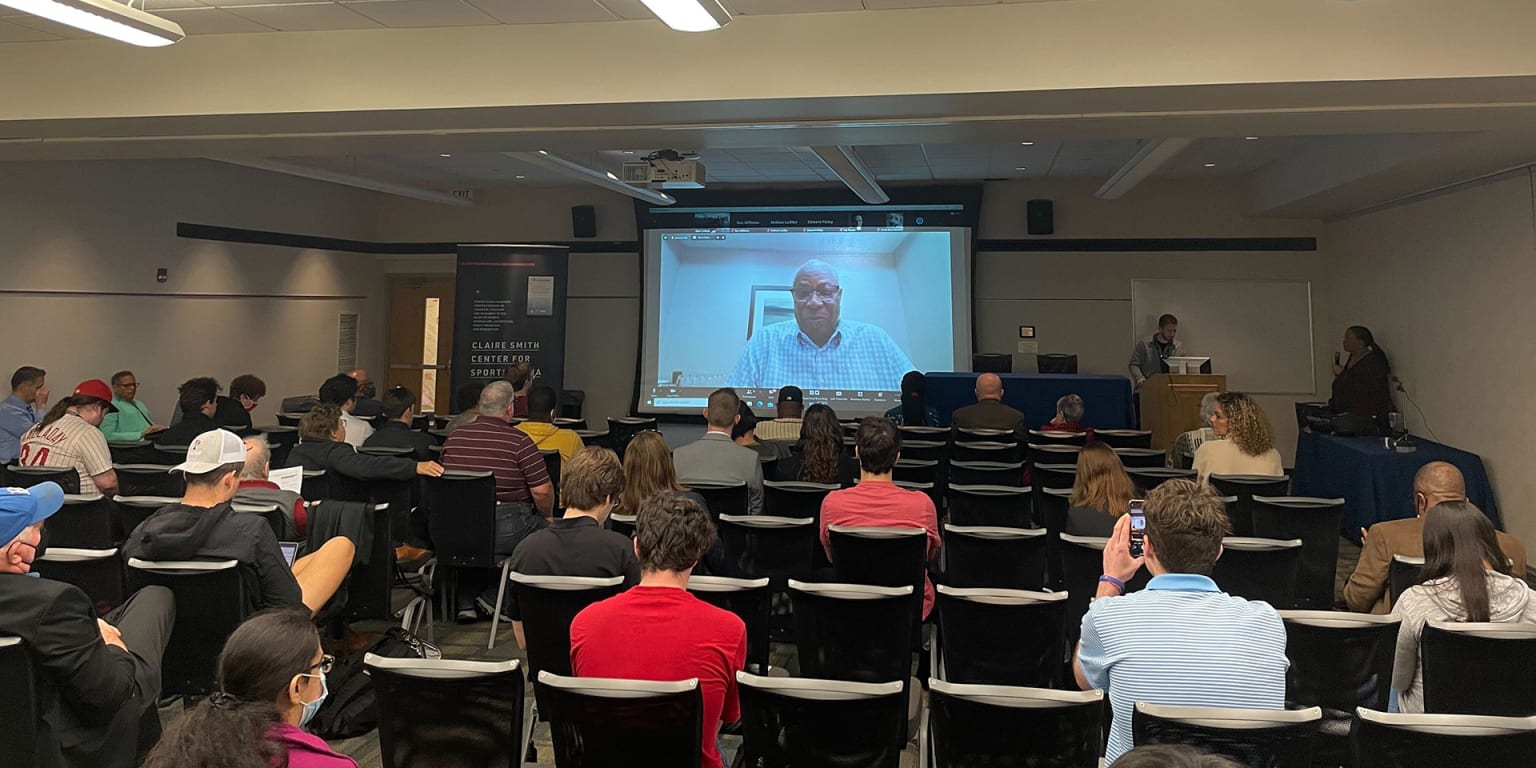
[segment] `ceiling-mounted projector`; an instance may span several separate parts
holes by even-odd
[[[673,150],[660,150],[651,154],[641,161],[623,163],[620,179],[627,184],[665,190],[676,189],[702,189],[705,185],[705,167],[694,153],[683,154]]]

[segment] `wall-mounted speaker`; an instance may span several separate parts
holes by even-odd
[[[574,238],[595,238],[597,234],[596,212],[594,205],[580,205],[571,207],[572,225],[572,233]]]
[[[1048,199],[1036,199],[1027,201],[1026,208],[1027,231],[1028,235],[1049,235],[1054,234],[1054,222],[1053,201]]]

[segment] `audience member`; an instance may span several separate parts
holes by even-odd
[[[617,513],[634,516],[644,500],[661,491],[665,491],[684,496],[707,510],[707,504],[702,496],[692,491],[678,481],[671,452],[661,434],[655,431],[642,431],[634,436],[625,451],[623,458],[625,485],[618,502]]]
[[[1051,421],[1041,427],[1041,431],[1050,432],[1084,433],[1088,442],[1092,442],[1094,438],[1092,429],[1081,424],[1085,413],[1085,405],[1083,399],[1077,394],[1067,394],[1058,399],[1056,405],[1056,413]]]
[[[1219,439],[1211,427],[1219,393],[1211,392],[1203,396],[1200,405],[1200,428],[1184,432],[1177,436],[1170,451],[1167,466],[1174,468],[1192,468],[1195,453],[1203,443]]]
[[[79,473],[79,492],[84,495],[101,494],[109,497],[116,493],[118,484],[109,449],[99,427],[105,415],[113,410],[110,389],[104,381],[93,379],[80,383],[71,395],[54,404],[40,422],[22,437],[17,464],[27,466],[72,467]]]
[[[639,585],[617,596],[588,606],[575,617],[570,628],[572,669],[577,676],[664,681],[697,678],[703,698],[702,768],[723,768],[716,738],[721,724],[740,720],[735,674],[746,666],[746,626],[736,615],[698,599],[686,589],[693,568],[717,539],[714,525],[705,509],[685,498],[664,491],[645,500],[639,510],[633,547],[641,570]]]
[[[1220,440],[1202,442],[1195,454],[1193,465],[1203,483],[1211,474],[1233,474],[1283,477],[1284,471],[1281,456],[1275,447],[1271,425],[1261,408],[1247,394],[1236,392],[1218,393],[1211,422],[1213,432]]]
[[[823,501],[820,518],[820,541],[829,558],[833,557],[829,534],[829,526],[920,528],[925,530],[927,541],[926,558],[928,562],[936,562],[941,545],[936,509],[931,497],[922,492],[906,490],[894,484],[892,477],[901,446],[901,434],[897,426],[888,419],[880,417],[867,417],[860,422],[855,447],[861,477],[856,485],[829,493]],[[935,598],[933,586],[925,573],[922,614],[925,619],[931,612]]]
[[[410,449],[409,457],[417,461],[428,461],[436,458],[432,448],[435,444],[433,438],[424,432],[414,430],[412,426],[416,415],[415,407],[416,403],[415,394],[404,386],[391,389],[383,395],[381,402],[383,416],[388,420],[376,430],[364,443],[364,447],[373,448]]]
[[[515,364],[508,369],[505,379],[513,388],[515,395],[513,416],[520,419],[528,417],[528,405],[527,398],[533,383],[534,375],[531,365],[525,361]]]
[[[318,633],[308,614],[292,608],[261,612],[247,620],[229,636],[217,661],[217,691],[185,712],[166,732],[144,763],[144,768],[199,768],[216,765],[225,768],[357,768],[355,761],[332,750],[325,741],[303,730],[328,697],[327,679],[335,660],[322,652]]]
[[[375,399],[376,387],[365,369],[355,369],[346,374],[358,382],[355,398],[356,402],[352,412],[356,417],[370,421],[384,413],[384,408],[382,402]]]
[[[917,371],[908,371],[901,380],[901,403],[886,412],[885,416],[899,426],[918,426],[935,427],[940,425],[938,410],[926,404],[926,380],[923,374]]]
[[[774,461],[789,455],[789,447],[784,444],[767,443],[760,440],[756,434],[756,430],[759,423],[750,406],[743,400],[738,409],[739,418],[731,433],[732,439],[736,444],[755,450],[762,461]]]
[[[1229,527],[1225,506],[1209,488],[1180,478],[1164,482],[1145,498],[1146,527],[1143,558],[1130,555],[1130,516],[1121,516],[1103,552],[1104,575],[1100,577],[1097,594],[1082,622],[1081,639],[1074,661],[1075,680],[1082,689],[1106,689],[1114,715],[1104,762],[1112,764],[1132,747],[1131,720],[1135,702],[1167,705],[1265,709],[1284,709],[1287,662],[1285,628],[1276,610],[1263,602],[1252,602],[1223,594],[1209,577]],[[1124,587],[1140,570],[1144,562],[1153,577],[1143,591],[1124,595]]]
[[[251,374],[241,374],[231,381],[228,396],[218,394],[223,388],[216,380],[210,378],[215,395],[213,412],[210,417],[216,426],[211,428],[227,429],[243,435],[253,431],[253,424],[250,414],[266,394],[266,386],[263,380]],[[179,398],[171,419],[171,426],[178,426],[186,415]],[[195,432],[190,435],[194,437],[201,432]]]
[[[160,447],[184,447],[201,434],[221,428],[215,420],[219,386],[216,380],[208,377],[198,377],[188,380],[178,387],[178,406],[182,417],[169,428],[157,433],[154,443]]]
[[[58,485],[47,481],[29,489],[0,489],[0,628],[0,634],[23,639],[35,668],[39,737],[35,743],[13,743],[11,750],[38,750],[39,765],[79,768],[129,768],[140,754],[139,743],[158,733],[157,699],[161,689],[161,660],[174,623],[175,603],[172,593],[162,586],[143,587],[102,621],[92,600],[76,586],[52,579],[29,578],[45,520],[63,505],[63,493]],[[23,695],[24,687],[6,691],[9,696]],[[12,722],[18,728],[31,725]]]
[[[495,553],[500,557],[510,556],[528,535],[547,526],[554,507],[554,492],[544,459],[529,436],[511,425],[515,389],[507,382],[497,381],[484,386],[479,404],[479,416],[474,422],[463,425],[449,435],[442,454],[444,467],[452,471],[492,472],[495,478],[497,504],[495,525],[496,533]],[[479,616],[477,609],[489,616],[497,592],[496,579],[479,573],[480,589],[461,588],[457,616],[460,621],[475,621]]]
[[[1467,501],[1448,501],[1433,506],[1423,518],[1423,582],[1406,590],[1392,612],[1401,619],[1392,678],[1392,689],[1398,692],[1398,712],[1417,713],[1424,712],[1422,667],[1418,644],[1426,622],[1452,622],[1536,624],[1536,599],[1522,577],[1513,576],[1490,521],[1479,508]]]
[[[1368,531],[1361,529],[1362,550],[1358,561],[1343,590],[1345,601],[1350,611],[1384,614],[1390,612],[1389,571],[1394,555],[1418,558],[1424,557],[1424,517],[1428,510],[1442,503],[1467,501],[1464,479],[1459,469],[1447,462],[1436,461],[1426,464],[1418,470],[1413,481],[1414,518],[1375,523]],[[1518,575],[1526,573],[1526,550],[1520,539],[1503,532],[1496,532],[1500,550],[1512,564],[1512,573]]]
[[[527,404],[526,419],[515,427],[529,435],[538,450],[558,450],[563,462],[569,462],[584,446],[582,439],[574,431],[557,427],[552,423],[557,405],[557,395],[553,388],[543,385],[531,388],[526,399]]]
[[[485,385],[480,382],[471,381],[463,385],[456,391],[454,400],[455,412],[445,427],[445,433],[450,434],[459,427],[465,424],[471,423],[479,417],[478,404]]]
[[[736,445],[730,436],[739,418],[740,400],[733,389],[723,388],[710,393],[704,413],[708,429],[701,439],[674,450],[674,463],[680,481],[686,484],[718,484],[722,485],[743,484],[747,485],[749,514],[761,514],[763,501],[763,475],[758,453],[752,449]]]
[[[1027,442],[1027,430],[1023,413],[1002,403],[1004,392],[1001,378],[993,373],[982,373],[977,379],[975,390],[976,403],[956,410],[951,417],[952,426],[961,429],[1004,430],[1012,431],[1020,444]]]
[[[1125,753],[1114,764],[1115,768],[1243,768],[1241,764],[1221,755],[1207,754],[1187,745],[1170,745],[1159,744],[1136,747]]]
[[[801,428],[801,419],[804,408],[804,399],[802,390],[796,386],[789,385],[778,388],[776,400],[776,418],[758,423],[756,432],[759,439],[766,441],[794,441],[799,439]]]
[[[778,460],[776,467],[776,478],[781,481],[794,481],[851,486],[858,477],[859,461],[845,453],[842,426],[833,410],[825,404],[816,404],[807,409],[799,443],[800,451]]]
[[[241,564],[250,609],[304,605],[314,614],[330,600],[354,565],[355,543],[344,537],[331,538],[316,550],[295,560],[290,568],[267,521],[260,515],[234,512],[231,502],[239,489],[239,475],[246,462],[246,448],[240,437],[227,430],[213,430],[194,439],[188,449],[186,461],[171,470],[182,473],[187,487],[181,503],[165,506],[138,525],[124,544],[124,556],[150,560],[235,560]]]
[[[134,442],[167,428],[155,422],[146,405],[136,399],[138,383],[133,372],[124,370],[113,374],[110,380],[113,397],[111,401],[117,411],[105,415],[100,428],[108,442]]]
[[[283,541],[303,541],[307,535],[307,509],[301,494],[281,488],[269,479],[271,452],[270,445],[265,435],[259,434],[243,438],[245,461],[238,478],[238,488],[233,501],[246,504],[278,504],[283,513],[285,521]]]
[[[512,556],[510,569],[518,574],[603,578],[623,576],[625,590],[639,583],[640,572],[631,541],[626,535],[605,529],[605,524],[625,486],[624,471],[616,454],[606,448],[583,448],[562,470],[561,492],[566,505],[563,517],[552,521],[549,527],[530,534],[518,545]],[[519,646],[526,647],[518,606],[510,591],[505,602]]]
[[[45,383],[46,371],[30,366],[23,366],[15,371],[11,379],[11,392],[0,404],[0,466],[10,465],[18,459],[21,437],[36,425],[47,410],[49,393]]]
[[[356,380],[344,374],[338,374],[325,381],[321,386],[318,396],[320,404],[329,404],[336,405],[342,413],[342,420],[346,427],[344,441],[355,447],[361,447],[372,434],[374,430],[370,423],[353,415],[352,411],[355,406],[357,384]]]
[[[300,419],[299,432],[300,442],[291,449],[288,459],[289,466],[300,466],[308,470],[322,470],[361,482],[380,480],[411,480],[417,475],[436,477],[443,473],[443,466],[434,461],[416,461],[408,457],[382,456],[360,453],[346,439],[349,426],[344,421],[344,413],[334,405],[321,403]]]
[[[1129,501],[1136,495],[1136,489],[1117,454],[1106,443],[1094,442],[1084,447],[1078,456],[1077,468],[1066,520],[1065,532],[1071,535],[1108,538],[1112,535],[1117,519],[1129,511]]]

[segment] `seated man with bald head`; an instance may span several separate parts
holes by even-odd
[[[1467,501],[1464,479],[1460,471],[1452,464],[1437,461],[1424,465],[1415,476],[1413,486],[1416,516],[1412,518],[1382,522],[1362,530],[1363,544],[1360,558],[1344,589],[1344,596],[1350,611],[1386,614],[1391,611],[1388,579],[1390,565],[1394,555],[1423,558],[1423,515],[1440,502]],[[1526,569],[1526,553],[1523,544],[1516,538],[1504,532],[1497,532],[1499,546],[1512,563],[1512,573],[1523,579]]]
[[[822,389],[898,391],[903,375],[914,368],[907,354],[878,326],[841,317],[843,291],[837,272],[825,262],[811,259],[796,272],[791,286],[795,323],[782,322],[754,328],[746,349],[725,382],[728,387],[757,388],[777,388],[792,384]]]
[[[1000,377],[992,373],[983,373],[977,379],[975,391],[977,403],[957,409],[952,416],[951,422],[954,427],[964,429],[1013,430],[1019,443],[1027,443],[1027,428],[1022,413],[1002,402],[1004,391]]]

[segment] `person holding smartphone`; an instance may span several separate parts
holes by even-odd
[[[1285,708],[1286,633],[1278,612],[1268,604],[1226,595],[1210,577],[1229,526],[1224,504],[1209,487],[1179,479],[1167,481],[1148,494],[1138,513],[1134,500],[1118,520],[1103,553],[1103,571],[1095,597],[1083,619],[1081,637],[1073,662],[1076,681],[1082,689],[1106,689],[1114,714],[1105,761],[1109,765],[1132,747],[1131,714],[1136,702],[1181,706],[1268,709]],[[1153,575],[1144,590],[1125,595],[1125,588],[1144,566]]]

